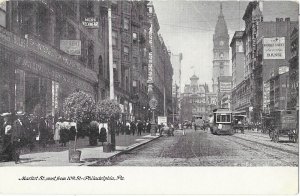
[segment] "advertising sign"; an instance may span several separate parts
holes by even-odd
[[[264,56],[263,54],[264,59],[285,59],[285,37],[275,37],[271,38],[263,38],[263,50]]]
[[[153,65],[152,62],[153,64],[152,59],[153,61],[152,51],[153,41],[152,32],[153,34],[152,29],[153,28],[152,23],[149,30],[149,44],[151,48],[151,51],[150,49],[148,56],[149,54],[148,69],[148,79],[147,83],[153,83]]]
[[[79,40],[60,40],[60,50],[64,51],[65,52],[70,55],[74,55],[79,56],[81,55],[81,41]]]
[[[270,103],[270,82],[264,82],[263,85],[263,110],[265,111],[267,110]]]
[[[231,82],[220,82],[220,92],[230,92],[231,90]]]
[[[167,117],[165,116],[158,116],[158,124],[159,126],[162,122],[164,125],[167,125]]]
[[[96,18],[92,17],[86,17],[82,22],[83,25],[88,28],[97,28],[99,27],[99,23]]]
[[[287,72],[289,72],[289,67],[287,66],[280,66],[278,70],[279,74],[283,74]]]

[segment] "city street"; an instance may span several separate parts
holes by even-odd
[[[267,136],[259,133],[246,132],[245,136],[239,133],[232,136],[226,135],[212,135],[211,133],[200,130],[195,131],[190,129],[186,131],[186,136],[183,136],[181,130],[177,130],[174,137],[170,137],[164,136],[156,140],[127,153],[116,157],[111,161],[111,165],[116,166],[298,166],[298,144],[291,143],[283,141],[277,144],[270,141]],[[261,137],[257,137],[257,135],[261,135]]]

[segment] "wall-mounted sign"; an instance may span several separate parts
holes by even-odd
[[[80,56],[81,54],[81,41],[79,40],[60,40],[60,50],[64,51],[65,52],[70,55],[75,55]]]
[[[263,54],[264,59],[285,59],[285,37],[275,37],[271,38],[263,38],[263,50],[264,56]]]
[[[148,83],[153,83],[153,60],[152,62],[153,58],[152,53],[153,40],[152,33],[153,33],[152,28],[153,28],[152,23],[149,30],[149,44],[151,48],[150,52],[149,50],[148,59]]]
[[[287,66],[280,66],[278,70],[278,73],[281,74],[288,72],[289,72],[289,67]]]
[[[220,87],[220,92],[230,92],[231,90],[231,82],[220,82],[220,86],[219,89]]]
[[[86,17],[82,22],[83,25],[88,28],[97,28],[99,27],[99,23],[96,18],[92,17]]]

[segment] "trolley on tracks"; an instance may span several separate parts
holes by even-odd
[[[232,110],[220,108],[222,109],[216,109],[212,112],[214,113],[213,119],[214,117],[212,124],[210,125],[210,129],[212,134],[218,134],[216,135],[223,134],[228,134],[233,135],[234,133],[234,131],[232,127],[232,112],[230,111]]]
[[[274,111],[271,113],[272,125],[273,126],[269,133],[271,140],[275,142],[279,142],[281,136],[282,137],[288,137],[289,141],[297,143],[298,139],[298,126],[297,111],[295,110],[276,110],[278,111]]]

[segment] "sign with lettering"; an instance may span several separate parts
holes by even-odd
[[[283,74],[287,72],[289,72],[289,67],[287,66],[280,66],[278,70],[279,75],[280,74]]]
[[[86,17],[82,22],[83,25],[88,28],[97,28],[99,27],[99,23],[95,17]]]
[[[266,111],[270,103],[270,82],[263,82],[263,110]]]
[[[28,58],[22,59],[22,57],[18,57],[14,59],[14,63],[21,69],[44,77],[63,84],[67,84],[82,90],[89,92],[94,92],[94,89],[92,84],[72,75],[67,74],[50,66],[43,63],[35,60],[31,58]]]
[[[230,92],[231,90],[231,82],[220,82],[220,92]]]
[[[167,117],[165,116],[158,116],[158,125],[162,124],[167,125]]]
[[[264,56],[263,54],[264,59],[285,59],[285,37],[274,37],[270,38],[263,38],[263,50]]]
[[[152,24],[151,24],[149,32],[149,44],[151,49],[150,50],[148,56],[148,79],[147,83],[153,83],[153,63],[152,59],[153,61],[152,51],[153,43],[152,32],[152,28],[153,28]]]
[[[79,56],[81,55],[81,41],[79,40],[60,40],[60,50],[64,51],[65,52],[70,55],[74,55]]]
[[[60,54],[57,50],[46,44],[41,42],[33,37],[29,36],[28,39],[28,49],[50,60],[50,61],[54,61],[57,65],[61,66],[74,74],[84,78],[89,81],[97,82],[97,73],[85,67],[77,61],[71,58],[67,55]]]

